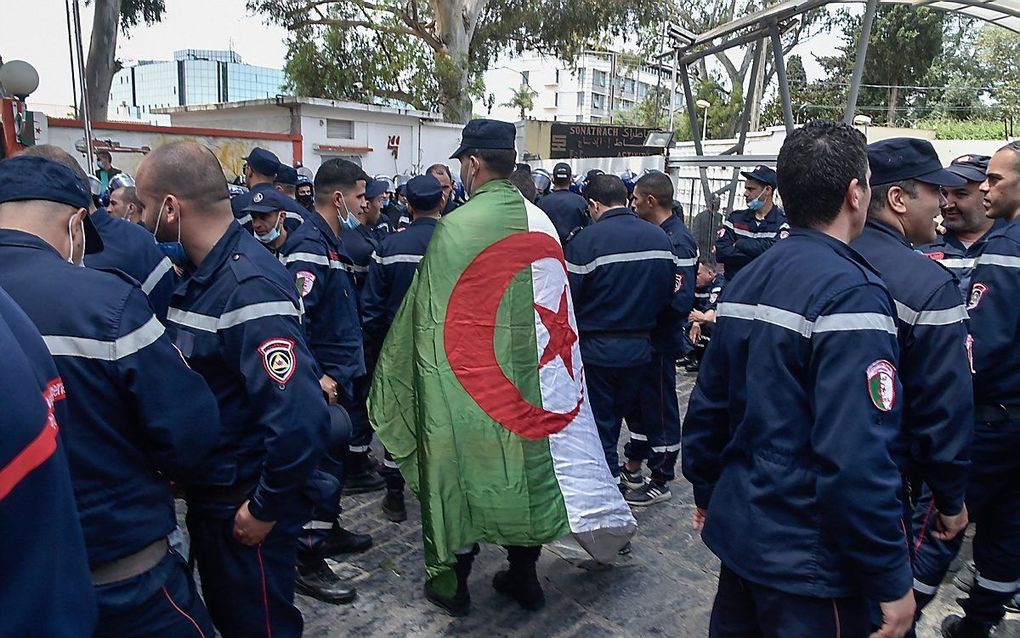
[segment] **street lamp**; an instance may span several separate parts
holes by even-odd
[[[27,62],[20,60],[13,60],[0,66],[0,85],[6,93],[22,101],[26,100],[28,96],[38,88],[39,82],[39,75],[35,68]]]
[[[696,101],[696,106],[704,111],[703,116],[703,125],[702,140],[705,140],[707,137],[707,125],[708,109],[711,105],[711,103],[704,99],[700,99]]]
[[[867,138],[868,131],[868,127],[872,124],[872,118],[866,115],[855,115],[852,120],[852,123],[856,126],[863,128],[863,132]]]

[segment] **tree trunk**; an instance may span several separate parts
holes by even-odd
[[[470,77],[469,66],[469,50],[479,16],[487,0],[432,0],[431,4],[436,16],[436,29],[444,46],[436,52],[436,66],[440,95],[440,100],[443,105],[444,117],[447,121],[458,123],[466,123],[472,118],[472,102],[467,92]]]
[[[115,71],[116,47],[120,16],[120,0],[94,0],[95,12],[85,74],[90,118],[94,121],[106,121],[108,117],[109,95]]]
[[[887,109],[886,122],[887,126],[893,126],[896,121],[898,94],[898,86],[894,85],[889,90],[889,96]]]

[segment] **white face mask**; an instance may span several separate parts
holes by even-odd
[[[153,230],[153,235],[158,243],[158,229],[160,225],[164,210],[166,206],[166,201],[164,200],[157,217],[157,221]],[[176,243],[181,244],[181,223],[180,214],[179,214],[178,226],[178,230]]]
[[[78,262],[74,261],[74,241],[72,232],[74,221],[74,216],[72,216],[68,224],[68,233],[70,250],[67,262],[79,267],[84,267],[85,235],[84,217],[80,223],[80,230],[82,238],[82,253]]]

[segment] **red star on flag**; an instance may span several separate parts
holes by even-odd
[[[572,349],[577,340],[577,335],[569,323],[568,312],[567,288],[564,287],[559,304],[559,308],[555,311],[537,304],[533,304],[543,324],[549,332],[549,340],[539,360],[539,368],[543,367],[557,357],[561,358],[571,379],[575,378],[572,366]]]

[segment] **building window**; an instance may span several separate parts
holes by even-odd
[[[582,109],[585,105],[585,92],[577,92],[577,108]]]
[[[354,121],[334,119],[326,119],[326,137],[334,139],[354,139]]]
[[[592,106],[594,110],[604,110],[606,103],[606,96],[599,94],[592,94]]]
[[[598,86],[603,87],[608,87],[608,75],[605,71],[595,70],[593,72],[593,83]]]
[[[559,98],[558,100],[559,95],[557,91],[555,94],[554,92],[554,106],[558,107],[559,105]]]
[[[580,85],[583,85],[585,81],[586,73],[586,69],[583,68],[578,71],[578,81]]]
[[[530,87],[529,76],[529,71],[522,71],[521,74],[523,85],[529,85]]]
[[[560,71],[561,70],[557,69],[555,71],[555,82],[558,84],[560,80]]]

